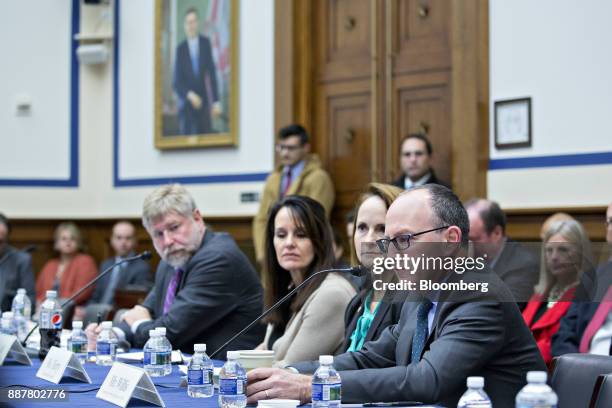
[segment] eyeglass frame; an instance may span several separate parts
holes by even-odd
[[[378,248],[383,254],[387,254],[392,242],[397,251],[402,251],[407,249],[410,247],[410,243],[413,237],[421,235],[427,233],[437,231],[451,227],[450,225],[443,226],[416,233],[408,234],[400,234],[393,238],[383,238],[376,241]],[[397,241],[398,237],[407,237],[408,245],[401,249]]]
[[[275,146],[275,151],[278,153],[283,152],[281,151],[285,150],[289,152],[294,152],[299,150],[300,149],[304,148],[304,144],[296,145],[287,145],[279,143],[278,142]]]

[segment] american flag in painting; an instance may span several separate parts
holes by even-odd
[[[230,35],[230,4],[231,0],[210,0],[208,4],[208,8],[206,16],[206,25],[209,29],[209,37],[211,41],[213,56],[217,68],[218,76],[218,88],[222,94],[227,88],[230,70],[230,51],[229,47]]]

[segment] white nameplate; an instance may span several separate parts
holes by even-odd
[[[127,406],[131,398],[139,399],[153,404],[159,406],[166,407],[151,379],[144,369],[115,361],[96,396],[98,398],[124,408]]]
[[[69,351],[53,346],[49,351],[36,374],[37,377],[46,380],[55,384],[58,384],[64,376],[76,379],[91,384],[91,380],[81,363],[75,354]]]
[[[0,333],[0,365],[3,365],[6,357],[10,355],[14,360],[22,364],[31,366],[32,362],[16,336]]]

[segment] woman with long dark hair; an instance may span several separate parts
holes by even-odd
[[[343,312],[356,291],[345,275],[333,272],[317,276],[299,291],[291,302],[281,307],[267,317],[268,329],[264,343],[258,348],[269,348],[274,350],[277,365],[284,366],[298,361],[313,360],[324,354],[333,354],[339,350],[344,338]],[[266,288],[265,301],[267,307],[271,306],[291,290],[317,271],[333,268],[334,260],[331,229],[322,206],[314,200],[303,196],[287,196],[273,206],[270,211],[267,223],[264,268],[264,276]]]

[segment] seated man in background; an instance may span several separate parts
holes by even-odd
[[[34,277],[32,267],[31,256],[9,245],[9,237],[11,230],[11,226],[7,217],[0,213],[0,311],[6,311],[11,310],[12,302],[18,288],[25,288],[30,299],[34,306]]]
[[[539,265],[537,259],[523,246],[509,239],[506,235],[506,216],[496,202],[484,199],[472,199],[465,204],[470,224],[469,238],[474,244],[474,256],[485,256],[489,266],[508,286],[522,311],[534,292],[534,286],[538,283],[539,273]]]
[[[408,301],[404,305],[399,323],[388,327],[376,341],[367,342],[360,351],[344,353],[334,358],[334,365],[342,378],[342,402],[414,401],[451,407],[456,405],[465,388],[466,378],[470,376],[484,376],[485,388],[495,407],[514,407],[515,396],[525,384],[527,371],[542,371],[546,368],[533,338],[514,303],[510,292],[495,274],[484,272],[460,275],[451,269],[449,274],[442,275],[436,270],[414,270],[427,277],[443,277],[449,281],[461,279],[486,279],[489,283],[486,297],[472,291],[463,293],[434,291],[422,292],[419,302]],[[447,251],[443,255],[459,260],[467,248],[469,227],[468,217],[460,201],[447,187],[429,184],[406,191],[389,207],[385,221],[385,238],[376,242],[392,257],[398,255],[419,256],[421,250],[444,244],[446,248],[455,246],[452,253]],[[311,376],[291,373],[287,370],[258,368],[248,373],[247,395],[249,403],[268,398],[299,398],[303,404],[311,399]],[[318,366],[315,362],[294,363],[293,368],[300,372],[311,372]],[[397,271],[402,280],[412,280],[410,271]],[[459,296],[458,300],[445,301]]]
[[[131,288],[147,291],[151,288],[152,284],[150,277],[150,267],[149,262],[138,258],[137,260],[128,262],[115,266],[112,271],[108,273],[96,282],[94,293],[91,298],[87,307],[89,309],[100,309],[100,311],[108,311],[113,307],[116,289],[125,289]],[[120,221],[113,226],[110,244],[115,254],[113,257],[107,259],[101,263],[99,273],[101,273],[124,259],[136,255],[134,251],[136,246],[135,228],[129,221]]]
[[[210,351],[215,350],[259,315],[263,307],[262,288],[258,276],[249,261],[229,235],[208,230],[192,197],[185,188],[177,184],[161,186],[146,197],[143,207],[143,224],[150,235],[154,245],[162,260],[157,269],[154,286],[142,305],[137,305],[122,316],[122,321],[115,331],[136,347],[142,347],[149,337],[149,330],[158,327],[166,327],[168,338],[174,349],[192,353],[194,343],[206,343]],[[228,346],[230,350],[251,349],[261,342],[263,335],[263,326],[258,325]],[[88,327],[89,336],[100,329],[93,324]],[[223,352],[217,356],[224,359]]]
[[[559,330],[552,339],[552,356],[559,356],[569,353],[585,353],[605,355],[612,355],[612,298],[612,256],[593,273],[584,273],[580,284],[576,289],[575,299],[565,315],[561,320]],[[605,224],[606,228],[606,242],[612,250],[612,202],[607,208]]]

